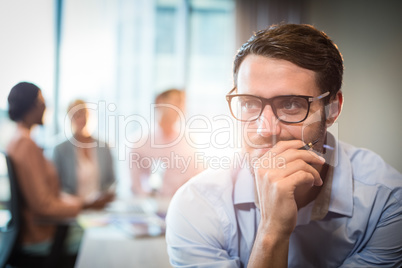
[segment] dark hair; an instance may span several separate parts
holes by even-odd
[[[276,59],[280,59],[289,61],[300,67],[311,70],[316,72],[316,82],[322,93],[329,91],[331,96],[335,96],[340,89],[342,84],[343,69],[343,58],[337,47],[326,34],[310,25],[300,24],[282,24],[272,26],[267,29],[257,32],[240,48],[234,60],[233,75],[235,87],[237,84],[237,76],[241,64],[247,55],[254,54]]]
[[[13,87],[10,92],[8,96],[8,111],[10,119],[14,121],[20,121],[34,105],[36,100],[38,96],[38,92],[40,91],[39,87],[31,83],[25,82],[20,82]]]

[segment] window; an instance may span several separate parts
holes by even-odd
[[[22,81],[33,82],[42,89],[48,107],[45,119],[47,126],[46,128],[35,128],[33,135],[42,146],[46,140],[50,140],[53,133],[54,126],[53,122],[54,86],[54,8],[52,0],[40,0],[36,1],[22,0],[16,0],[14,1],[0,1],[0,31],[2,35],[2,39],[0,49],[0,72],[2,75],[0,77],[0,129],[2,129],[0,136],[0,149],[5,150],[7,144],[14,132],[14,124],[8,119],[7,106],[7,97],[12,87],[16,84]]]
[[[234,27],[234,0],[154,0],[121,0],[85,1],[75,0],[63,1],[62,14],[59,85],[57,95],[54,90],[55,64],[55,12],[54,1],[49,0],[27,1],[19,0],[0,4],[0,31],[5,34],[0,55],[3,60],[0,64],[0,70],[8,75],[0,77],[1,95],[1,125],[6,115],[6,96],[13,85],[23,80],[30,81],[42,88],[47,102],[47,107],[45,126],[35,138],[42,146],[49,148],[66,138],[70,132],[69,120],[66,116],[66,108],[73,99],[81,98],[91,103],[94,135],[106,141],[112,148],[117,165],[116,169],[118,178],[128,179],[127,147],[132,133],[141,126],[133,117],[141,118],[149,123],[150,117],[150,105],[157,93],[172,87],[181,88],[187,91],[189,116],[203,115],[210,120],[215,116],[229,113],[225,99],[225,95],[232,85],[231,71],[233,56],[235,52]],[[204,122],[194,120],[192,127],[203,126]]]

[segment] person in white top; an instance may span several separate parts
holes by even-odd
[[[185,104],[185,95],[184,91],[176,89],[171,89],[163,92],[156,96],[155,100],[156,116],[156,122],[150,122],[155,125],[155,129],[146,133],[142,133],[137,146],[131,151],[129,156],[132,185],[132,190],[136,195],[141,196],[157,195],[162,197],[171,198],[178,188],[186,182],[193,176],[201,171],[201,167],[197,167],[194,162],[195,154],[195,149],[190,146],[182,134],[183,127],[180,116],[184,116]]]

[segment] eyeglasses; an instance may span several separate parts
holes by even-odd
[[[257,120],[261,115],[266,105],[270,105],[274,114],[278,120],[287,123],[298,123],[304,121],[308,116],[311,102],[323,99],[331,93],[328,91],[316,97],[297,95],[289,95],[277,96],[269,99],[247,94],[232,94],[236,88],[233,88],[226,96],[231,113],[235,119],[244,122],[249,122]]]

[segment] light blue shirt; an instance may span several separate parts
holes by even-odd
[[[296,228],[290,238],[288,261],[288,267],[402,267],[402,175],[388,165],[375,153],[340,142],[336,145],[335,166],[333,170],[332,183],[323,188],[316,200],[299,210]],[[246,267],[252,248],[260,218],[259,210],[255,204],[254,179],[246,169],[210,169],[193,178],[178,191],[172,200],[168,210],[166,237],[171,264],[175,267]]]

